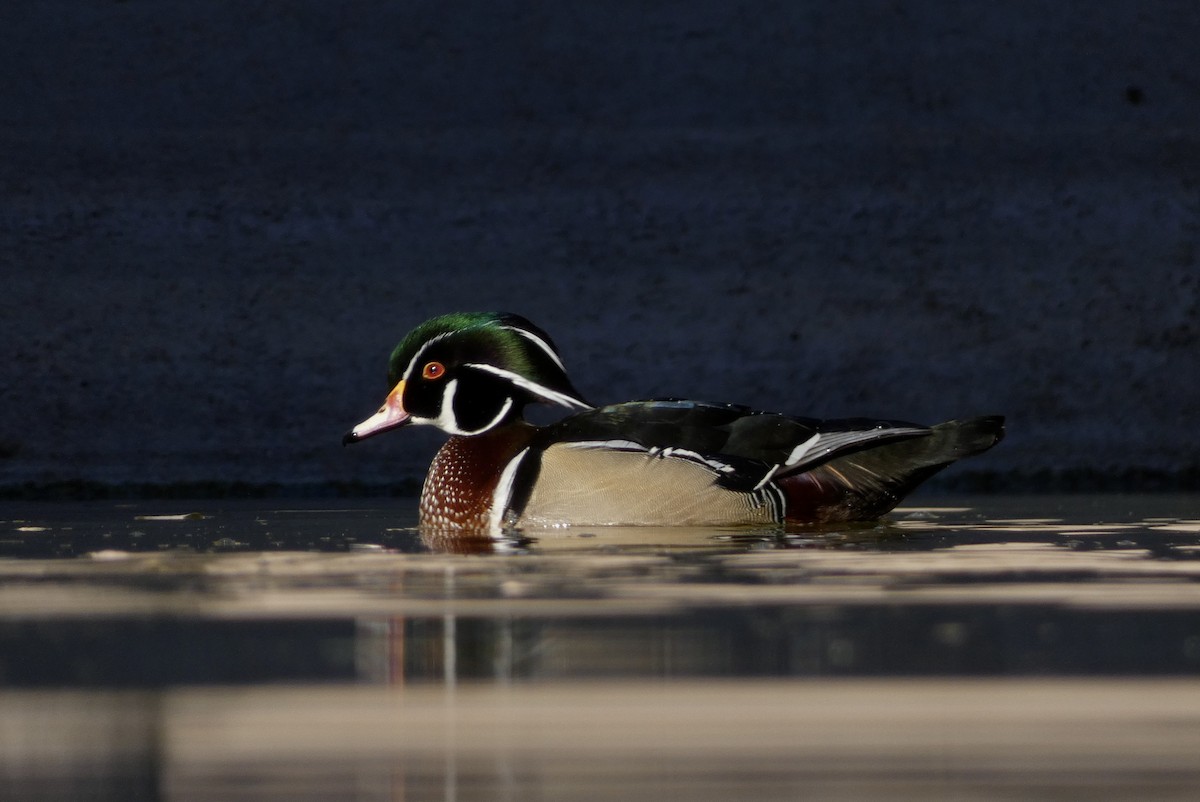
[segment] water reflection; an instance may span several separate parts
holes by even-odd
[[[378,504],[285,510],[261,503],[180,509],[153,504],[32,506],[7,511],[0,560],[0,799],[466,799],[882,797],[924,799],[1046,796],[1063,789],[1090,799],[1186,796],[1200,779],[1200,508],[1191,497],[992,500],[904,508],[883,523],[826,530],[601,529],[534,532],[519,540],[466,543],[423,532]]]
[[[437,686],[396,691],[366,686],[257,686],[235,694],[207,688],[180,688],[158,693],[53,691],[0,693],[0,732],[4,733],[0,788],[6,799],[411,800],[623,799],[774,800],[806,798],[915,800],[1052,798],[1101,800],[1190,799],[1200,778],[1200,689],[1190,681],[987,681],[935,683],[893,680],[843,683],[747,682],[611,683]]]

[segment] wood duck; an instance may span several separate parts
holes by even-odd
[[[1003,417],[991,416],[927,425],[861,418],[821,420],[758,411],[740,405],[673,399],[643,400],[593,408],[573,386],[551,337],[525,318],[513,314],[459,313],[430,319],[409,333],[390,355],[389,392],[383,407],[344,435],[345,445],[409,424],[434,425],[451,436],[435,456],[426,478],[419,505],[421,527],[492,536],[522,529],[579,525],[751,525],[872,520],[889,511],[921,482],[958,459],[985,451],[1003,438]],[[557,422],[537,427],[525,421],[522,410],[530,403],[556,404],[573,412]]]

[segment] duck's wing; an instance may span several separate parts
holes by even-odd
[[[686,460],[707,468],[720,487],[741,492],[759,491],[770,480],[810,469],[833,459],[887,443],[929,437],[931,428],[910,423],[859,418],[824,421],[755,410],[739,405],[675,399],[659,399],[621,403],[578,413],[542,431],[547,445],[561,443],[576,448],[646,453],[656,457]]]
[[[876,447],[838,455],[807,470],[784,474],[776,480],[786,499],[786,518],[806,522],[826,522],[874,519],[888,512],[920,484],[934,474],[960,459],[986,451],[1004,437],[1004,418],[1000,416],[985,416],[971,419],[950,421],[931,427],[926,437],[881,444]]]

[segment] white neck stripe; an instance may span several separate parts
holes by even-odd
[[[502,471],[493,494],[491,508],[489,512],[489,528],[493,538],[501,535],[505,515],[512,500],[512,491],[518,468],[530,449],[527,447],[511,459]]]
[[[504,405],[496,416],[486,425],[479,429],[469,434],[477,434],[488,430],[499,424],[512,408],[514,402],[512,397],[506,397]]]

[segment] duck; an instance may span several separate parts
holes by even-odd
[[[345,446],[409,425],[433,426],[450,436],[433,457],[419,500],[420,529],[494,537],[530,530],[584,526],[787,526],[872,521],[886,514],[926,479],[960,459],[986,452],[1004,437],[1004,416],[990,415],[927,425],[869,418],[818,419],[758,410],[740,404],[661,398],[593,406],[572,384],[557,346],[546,332],[521,315],[509,313],[456,313],[437,316],[415,327],[390,353],[385,403],[343,436]],[[562,418],[539,426],[526,420],[526,408],[536,403],[562,408]]]

